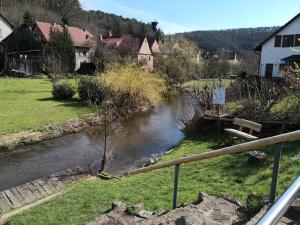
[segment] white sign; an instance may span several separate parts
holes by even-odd
[[[213,104],[216,105],[224,105],[225,103],[225,89],[224,87],[221,87],[213,89]]]

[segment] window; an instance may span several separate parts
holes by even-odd
[[[294,45],[294,43],[295,35],[285,35],[283,36],[282,47],[293,47]]]
[[[273,74],[273,64],[266,64],[265,77],[265,78],[270,79],[272,78]]]
[[[300,34],[296,34],[295,37],[295,46],[300,46]]]
[[[282,35],[276,35],[275,38],[275,47],[281,47],[282,41]]]

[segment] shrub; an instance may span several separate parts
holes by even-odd
[[[52,93],[54,99],[59,100],[63,100],[72,99],[76,92],[74,86],[73,88],[72,84],[67,81],[63,81],[65,82],[57,82],[53,84],[53,88]]]
[[[88,101],[93,104],[99,104],[104,100],[106,91],[105,90],[103,83],[99,77],[84,77],[79,80],[78,88],[78,92],[81,99],[85,101]]]
[[[124,116],[128,117],[137,112],[143,111],[150,107],[155,105],[163,100],[163,94],[168,90],[164,81],[159,75],[147,72],[142,69],[133,63],[129,63],[121,66],[114,66],[110,68],[107,72],[104,77],[105,84],[109,89],[111,93],[110,100],[110,107],[113,113],[117,114],[116,116],[124,117]]]

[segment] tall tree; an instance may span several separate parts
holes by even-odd
[[[69,33],[66,26],[65,28],[64,26],[63,32],[60,31],[55,29],[51,29],[50,32],[50,39],[46,47],[45,51],[46,57],[45,56],[46,62],[46,66],[50,73],[56,73],[63,72],[61,73],[73,72],[75,67],[75,51],[73,43]],[[55,66],[55,71],[51,71]]]
[[[24,12],[23,19],[23,23],[28,26],[31,27],[33,26],[35,22],[33,18],[31,13],[27,10]]]

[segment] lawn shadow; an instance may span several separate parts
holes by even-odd
[[[37,100],[40,101],[46,102],[48,101],[60,103],[60,104],[55,107],[62,107],[79,108],[85,108],[89,106],[87,104],[83,102],[79,99],[74,98],[69,100],[55,100],[54,98],[50,97],[46,98],[41,98]]]

